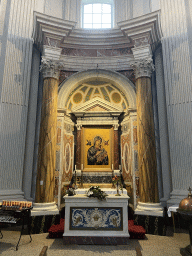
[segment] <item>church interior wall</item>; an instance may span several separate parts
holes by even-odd
[[[158,186],[159,198],[162,198],[163,196],[162,178],[162,174],[161,155],[161,150],[159,129],[159,121],[158,108],[157,93],[156,78],[156,74],[155,71],[152,75],[151,80],[152,101],[153,109],[153,115],[155,131],[155,136],[156,154],[157,172],[158,182]]]
[[[52,0],[45,0],[44,7],[44,13],[51,16],[63,19],[64,17],[64,1],[62,0],[56,0],[58,1]]]
[[[174,195],[170,201],[170,205],[180,198],[178,191],[184,191],[191,183],[191,152],[190,148],[192,144],[191,129],[192,119],[188,117],[191,116],[191,98],[192,94],[191,89],[191,68],[189,46],[189,42],[187,32],[186,16],[185,5],[184,6],[185,1],[181,0],[174,1],[165,1],[161,0],[161,24],[163,35],[162,41],[163,61],[164,68],[165,88],[167,112],[168,129],[171,164],[172,181],[173,189],[173,194],[177,194],[177,196]],[[170,13],[165,10],[172,10]]]
[[[10,195],[10,191],[14,194],[20,194],[19,198],[23,198],[22,183],[24,160],[26,132],[29,97],[31,66],[33,41],[31,37],[33,26],[33,19],[34,1],[30,0],[25,2],[21,1],[2,1],[2,14],[1,19],[4,18],[1,22],[2,41],[1,42],[1,65],[3,66],[0,81],[1,113],[1,148],[4,148],[1,152],[1,179],[0,190],[4,190],[3,194],[6,198],[6,193]]]
[[[40,53],[34,46],[33,49],[32,60],[31,71],[30,90],[29,95],[28,110],[27,127],[26,138],[25,149],[25,153],[23,173],[23,188],[22,188],[24,192],[26,200],[31,200],[31,188],[33,173],[33,166],[35,147],[36,126],[37,114],[37,103],[38,93],[39,75],[40,57]]]
[[[37,72],[38,60],[31,71],[33,44],[31,37],[33,28],[33,12],[34,10],[53,16],[77,22],[76,28],[80,28],[81,22],[80,7],[80,1],[76,0],[71,1],[67,0],[63,1],[59,0],[55,1],[51,0],[25,0],[11,1],[3,0],[1,8],[0,27],[0,86],[1,108],[1,149],[1,169],[0,199],[3,198],[1,194],[12,193],[9,191],[17,191],[18,198],[23,198],[23,190],[26,198],[30,197],[34,198],[35,177],[37,157],[38,142],[38,127],[40,124],[40,108],[37,104],[37,117],[36,121],[34,120],[35,112],[35,104],[41,92],[32,87],[37,85],[37,77],[35,77]],[[154,0],[150,1],[138,0],[123,0],[115,2],[115,24],[124,19],[130,19],[159,9],[161,10],[162,46],[162,53],[157,51],[155,55],[156,73],[156,82],[159,128],[162,173],[163,195],[162,201],[167,201],[172,190],[170,204],[177,201],[179,196],[182,197],[188,187],[192,183],[191,172],[191,149],[192,141],[191,132],[192,120],[190,117],[192,108],[191,103],[192,93],[191,89],[192,79],[191,73],[192,65],[192,49],[191,45],[192,39],[191,18],[192,8],[188,0]],[[35,143],[34,152],[34,159],[28,156],[32,153],[28,147]],[[32,191],[30,196],[30,188],[27,186],[32,179]],[[27,178],[32,169],[32,174]],[[161,78],[164,74],[164,80]],[[26,127],[30,127],[29,131]],[[23,176],[23,171],[26,172]],[[162,64],[164,68],[162,71]]]
[[[161,165],[161,173],[162,185],[163,193],[162,191],[162,196],[160,196],[162,204],[166,204],[166,203],[170,196],[170,193],[172,189],[171,168],[170,161],[169,140],[168,132],[167,117],[166,98],[164,82],[164,73],[163,66],[162,51],[162,47],[159,47],[155,52],[155,56],[154,61],[155,59],[156,73],[156,92],[157,96],[158,116],[158,138],[160,145],[159,145]]]

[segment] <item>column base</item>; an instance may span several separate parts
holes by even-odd
[[[55,203],[56,202],[53,202],[49,203],[33,203],[33,208],[31,212],[31,216],[35,216],[48,215],[54,215],[59,214],[59,211]]]
[[[24,201],[27,199],[24,199],[24,192],[18,189],[13,190],[15,189],[11,190],[0,190],[0,202],[4,200],[13,201]]]
[[[141,215],[156,216],[163,217],[164,213],[164,210],[162,206],[161,207],[161,203],[147,203],[139,202],[136,209],[135,210],[135,214],[137,215]]]
[[[167,207],[167,201],[169,200],[168,196],[167,198],[164,197],[160,199],[160,204],[161,202],[162,207]]]
[[[181,200],[187,197],[188,193],[188,191],[186,190],[173,190],[170,194],[170,198],[167,202],[167,207],[168,207],[175,204],[179,204]]]

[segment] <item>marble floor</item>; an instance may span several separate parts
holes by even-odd
[[[146,240],[131,240],[129,245],[114,246],[82,245],[63,245],[62,239],[49,239],[47,233],[39,234],[32,235],[32,242],[30,243],[30,239],[28,235],[23,235],[21,239],[18,251],[17,252],[15,248],[20,234],[18,230],[6,230],[2,230],[3,237],[0,241],[0,255],[7,256],[17,255],[22,256],[22,255],[29,256],[38,256],[44,246],[48,246],[47,256],[60,256],[64,255],[71,256],[95,256],[99,255],[108,256],[112,255],[115,256],[123,256],[128,255],[133,256],[137,255],[135,248],[139,247],[143,256],[169,256],[167,255],[180,256],[180,248],[186,247],[189,243],[189,236],[187,231],[178,229],[174,234],[171,229],[167,231],[167,236],[146,235]]]

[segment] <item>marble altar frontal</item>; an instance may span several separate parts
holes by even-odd
[[[109,194],[106,200],[100,201],[96,198],[90,198],[85,195],[81,194],[77,194],[74,196],[65,196],[65,228],[63,236],[87,236],[98,237],[102,236],[113,237],[129,237],[128,228],[128,201],[129,197],[125,194],[120,196],[116,196],[113,194]]]

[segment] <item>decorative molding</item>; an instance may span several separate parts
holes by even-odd
[[[86,49],[106,49],[125,48],[130,47],[133,45],[130,41],[122,31],[118,28],[119,29],[100,29],[102,30],[96,29],[89,29],[91,30],[85,29],[75,29],[71,32],[69,36],[67,36],[63,42],[62,41],[61,47],[65,48]]]
[[[58,80],[59,78],[59,76],[61,68],[63,68],[64,64],[62,62],[58,61],[50,60],[51,59],[42,58],[40,69],[40,72],[42,72],[44,80],[46,78],[54,78]]]
[[[59,60],[61,56],[61,53],[62,49],[54,46],[51,46],[43,45],[43,54],[42,52],[43,58],[54,60]]]
[[[102,57],[81,56],[61,55],[61,59],[65,64],[65,70],[70,71],[82,71],[92,69],[102,69],[115,71],[124,70],[131,70],[130,63],[130,61],[134,60],[133,54],[126,54],[128,55],[112,56],[100,56]]]
[[[104,116],[108,117],[112,116],[113,117],[118,116],[123,112],[123,108],[120,108],[111,104],[112,103],[107,102],[104,100],[98,97],[96,97],[84,103],[79,106],[78,106],[73,109],[72,108],[72,113],[77,117],[87,117],[100,116]],[[92,109],[98,107],[103,110],[101,111],[89,111]]]
[[[164,210],[161,204],[162,203],[147,203],[139,202],[136,209],[135,210],[135,214],[137,215],[141,215],[156,216],[163,217]]]
[[[136,111],[136,99],[135,86],[124,76],[116,72],[114,72],[107,70],[96,69],[94,70],[88,70],[81,72],[76,73],[61,83],[59,88],[58,97],[58,108],[61,109],[65,109],[66,107],[66,103],[68,99],[70,94],[81,84],[86,83],[90,81],[104,81],[112,84],[119,89],[120,92],[123,92],[128,101],[129,105],[129,109],[135,109]]]
[[[126,123],[121,126],[121,130],[123,134],[128,132],[130,129],[130,123]]]
[[[146,45],[139,46],[134,48],[132,48],[133,55],[135,60],[150,58],[152,58],[152,50],[150,44],[146,44]]]
[[[81,131],[80,130],[82,129],[82,125],[80,124],[76,124],[77,130]]]
[[[153,60],[150,58],[146,58],[148,59],[144,59],[136,60],[132,62],[131,61],[131,66],[132,66],[135,72],[136,79],[140,78],[141,77],[151,77],[152,73],[155,69],[154,67]]]
[[[61,44],[64,40],[70,33],[75,26],[77,22],[66,20],[65,20],[47,15],[41,13],[35,12],[34,13],[34,23],[33,34],[33,38],[37,46],[41,49],[43,44],[48,44],[46,45],[60,47]]]
[[[118,130],[119,124],[113,124],[114,131]]]
[[[135,18],[121,22],[117,23],[123,33],[126,34],[129,39],[133,44],[135,48],[140,46],[144,46],[148,44],[152,45],[152,49],[156,49],[155,48],[160,41],[162,36],[162,34],[160,26],[160,13],[159,11],[155,11]]]
[[[112,125],[117,125],[119,124],[119,120],[117,119],[112,118],[114,117],[103,117],[99,116],[101,117],[93,117],[85,118],[79,117],[77,120],[77,125],[75,126],[82,125],[80,126],[87,125],[109,125],[114,126]]]

